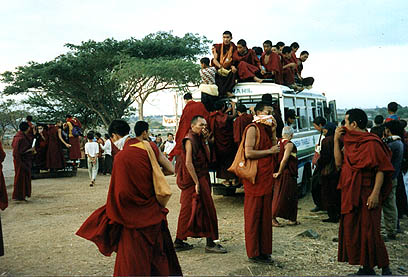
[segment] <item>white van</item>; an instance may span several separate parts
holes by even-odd
[[[248,82],[244,83],[239,83],[234,87],[233,92],[236,96],[237,103],[243,104],[248,108],[255,105],[260,102],[263,94],[272,94],[273,102],[277,103],[281,111],[283,121],[286,122],[285,113],[289,108],[295,111],[298,118],[293,126],[295,130],[293,141],[297,148],[298,152],[298,184],[301,195],[305,195],[310,188],[310,182],[312,173],[311,162],[314,154],[314,150],[319,138],[319,132],[313,126],[314,119],[318,116],[324,116],[328,121],[337,122],[336,104],[334,100],[328,103],[325,94],[306,89],[299,93],[288,87],[272,83],[265,83]],[[212,176],[212,183],[218,183]],[[222,192],[222,189],[217,190]],[[225,194],[230,194],[230,191]]]

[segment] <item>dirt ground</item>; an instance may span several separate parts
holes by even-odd
[[[109,185],[109,176],[98,175],[96,187],[89,187],[88,172],[81,168],[76,177],[68,178],[32,180],[33,191],[30,200],[24,203],[11,201],[8,208],[1,213],[1,217],[5,247],[5,256],[0,257],[0,275],[6,276],[17,275],[40,275],[45,276],[66,275],[112,275],[115,257],[106,257],[99,253],[94,244],[75,235],[76,230],[93,211],[104,204]],[[188,239],[196,247],[192,250],[178,254],[184,275],[303,275],[345,275],[357,270],[357,267],[337,262],[337,243],[332,241],[338,234],[338,224],[320,222],[327,216],[323,213],[312,213],[308,211],[313,207],[310,194],[299,201],[299,219],[301,225],[273,229],[273,258],[276,262],[274,266],[256,265],[248,262],[244,245],[243,194],[228,197],[214,196],[218,217],[221,244],[230,252],[222,255],[204,253],[205,239]],[[386,242],[391,262],[391,268],[394,274],[408,275],[408,232],[404,231],[395,242]],[[170,212],[168,216],[169,228],[174,236],[176,230],[180,193],[175,183],[175,177],[167,177],[172,186],[173,195],[169,205]],[[318,239],[296,236],[309,228],[320,234]],[[7,179],[9,199],[12,193],[12,177],[8,174]],[[401,223],[403,230],[408,230],[408,221],[405,217]],[[10,173],[10,165],[4,169]]]

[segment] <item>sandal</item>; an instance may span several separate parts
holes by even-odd
[[[272,226],[275,227],[285,227],[283,225],[279,223],[276,219],[273,219],[272,222]]]
[[[290,222],[286,224],[289,226],[291,226],[300,225],[300,222],[298,221],[288,221]]]

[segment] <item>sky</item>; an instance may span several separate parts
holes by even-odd
[[[200,1],[174,0],[170,1],[108,0],[72,0],[68,1],[52,0],[5,0],[0,2],[0,72],[11,70],[30,61],[43,62],[50,60],[67,51],[63,44],[68,43],[78,44],[83,41],[92,40],[101,41],[107,38],[124,39],[131,37],[139,38],[158,31],[171,31],[181,36],[188,32],[203,35],[216,43],[221,42],[222,32],[228,29],[233,33],[233,41],[245,39],[249,47],[262,45],[263,41],[268,39],[275,43],[282,40],[288,45],[296,40],[300,45],[299,51],[307,50],[311,55],[304,65],[303,77],[312,76],[316,79],[313,90],[325,93],[328,98],[337,100],[337,108],[341,108],[386,106],[388,102],[395,101],[404,106],[408,106],[408,53],[408,0],[348,0],[336,1],[332,0],[250,1]],[[164,104],[174,100],[170,93],[151,96],[145,109],[145,114],[173,114],[173,106]],[[0,90],[5,86],[0,83]]]

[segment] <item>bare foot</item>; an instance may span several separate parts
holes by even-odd
[[[298,225],[301,223],[298,221],[289,221],[287,225],[292,226]]]

